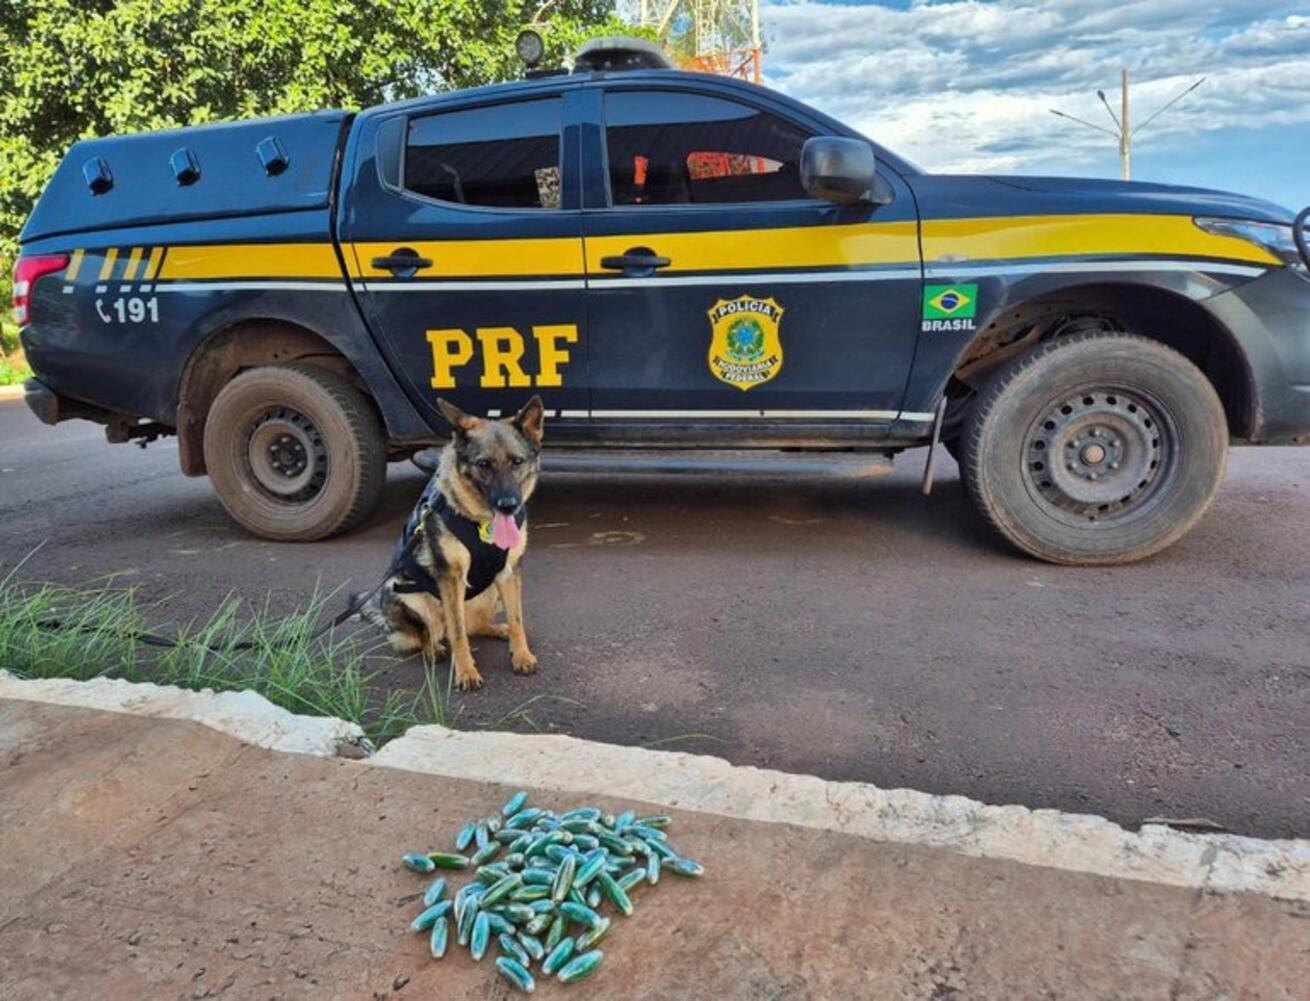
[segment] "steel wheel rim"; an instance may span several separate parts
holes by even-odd
[[[1025,487],[1042,508],[1056,518],[1069,524],[1120,523],[1136,520],[1152,508],[1173,475],[1179,451],[1176,426],[1167,408],[1149,394],[1119,387],[1093,386],[1065,393],[1048,404],[1030,426],[1023,445]]]
[[[266,410],[255,419],[247,436],[246,461],[254,483],[268,498],[287,503],[302,503],[312,499],[320,493],[327,478],[328,456],[321,434],[309,418],[292,408],[278,407]]]

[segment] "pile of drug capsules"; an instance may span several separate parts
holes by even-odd
[[[631,809],[615,817],[589,805],[560,814],[527,805],[527,793],[519,791],[506,802],[500,815],[469,822],[457,833],[454,852],[407,853],[402,864],[416,872],[475,869],[475,879],[446,900],[447,879],[438,877],[423,896],[424,909],[410,924],[414,933],[430,932],[430,952],[435,959],[446,955],[452,922],[460,946],[467,946],[474,961],[483,959],[494,933],[500,954],[495,963],[497,970],[518,989],[531,993],[536,985],[529,968],[534,961],[541,961],[541,972],[566,984],[586,978],[599,967],[604,953],[595,947],[610,929],[611,919],[598,913],[606,901],[626,917],[634,913],[630,893],[643,882],[656,885],[663,871],[699,878],[705,870],[698,862],[677,855],[664,832],[671,819],[664,816],[637,817]]]

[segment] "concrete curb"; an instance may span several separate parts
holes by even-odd
[[[23,385],[21,383],[17,385],[0,386],[0,401],[23,399],[25,394]]]
[[[569,737],[460,732],[437,726],[415,727],[367,760],[369,764],[462,779],[570,793],[620,796],[683,810],[839,832],[879,841],[919,845],[967,855],[1126,879],[1219,891],[1246,891],[1285,900],[1310,902],[1310,840],[1265,840],[1228,835],[1196,835],[1150,824],[1134,834],[1101,817],[1013,806],[989,806],[960,796],[941,796],[732,765],[719,758],[596,743]],[[359,729],[339,720],[294,716],[251,692],[218,694],[104,679],[89,681],[24,681],[0,670],[0,697],[69,705],[142,715],[190,719],[264,748],[332,756],[341,741],[358,742]]]

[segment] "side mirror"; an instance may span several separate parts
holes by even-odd
[[[841,137],[817,136],[807,140],[802,149],[800,167],[801,182],[806,192],[813,197],[844,205],[863,203],[884,204],[891,199],[885,185],[877,175],[875,154],[869,144],[859,140]]]

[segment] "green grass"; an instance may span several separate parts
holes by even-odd
[[[421,689],[391,689],[370,666],[370,658],[380,652],[379,646],[329,634],[314,639],[314,630],[338,608],[332,596],[316,597],[291,615],[275,614],[266,608],[249,609],[236,598],[227,598],[209,618],[186,623],[177,632],[178,646],[164,649],[140,641],[150,623],[166,615],[168,602],[143,603],[134,588],[116,587],[112,580],[75,587],[47,584],[19,584],[13,579],[18,567],[0,582],[0,666],[21,677],[87,679],[105,676],[218,691],[251,690],[296,714],[333,716],[358,724],[375,743],[381,743],[422,722],[447,723],[450,679],[442,689],[431,664]],[[251,650],[232,649],[240,642],[250,642]]]
[[[20,383],[32,374],[19,343],[17,326],[9,321],[0,321],[0,387]]]

